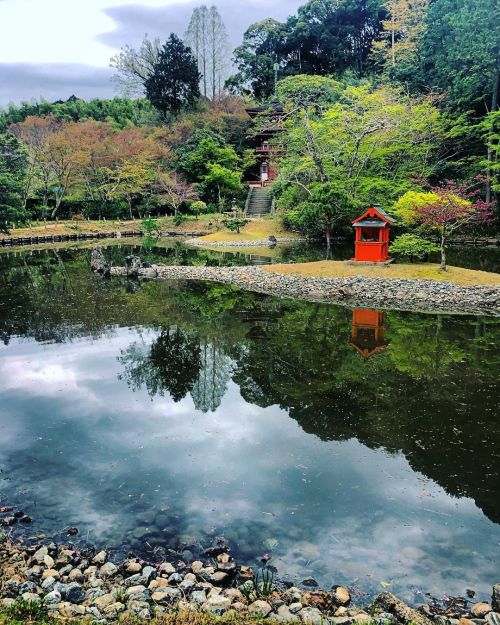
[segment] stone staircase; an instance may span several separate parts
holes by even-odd
[[[252,217],[271,214],[273,211],[273,198],[269,187],[251,186],[248,195],[245,210],[245,216]]]

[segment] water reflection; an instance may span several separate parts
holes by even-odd
[[[394,582],[391,589],[410,597],[413,588],[461,593],[466,585],[485,592],[497,577],[500,510],[499,494],[498,354],[499,322],[491,319],[358,310],[277,299],[214,284],[169,282],[144,283],[130,293],[127,280],[102,281],[89,274],[85,256],[65,257],[47,262],[26,258],[4,266],[0,278],[0,394],[0,493],[5,500],[23,507],[35,518],[34,531],[55,534],[69,524],[79,526],[82,537],[129,549],[165,548],[194,553],[215,534],[225,533],[237,555],[251,562],[273,544],[273,558],[281,573],[300,578],[312,574],[325,584],[361,579],[361,585],[379,589],[381,580]]]
[[[366,359],[384,349],[388,343],[384,338],[384,312],[382,311],[367,309],[353,309],[352,314],[352,324],[351,345]]]

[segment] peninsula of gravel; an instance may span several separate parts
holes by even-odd
[[[214,267],[206,266],[169,266],[144,263],[137,256],[128,256],[124,267],[113,267],[106,261],[101,248],[97,247],[92,252],[91,266],[92,270],[103,275],[122,276],[130,278],[191,280],[203,280],[220,282],[256,292],[300,299],[346,305],[434,312],[449,312],[500,316],[500,275],[488,274],[494,278],[491,284],[475,285],[462,285],[444,280],[369,277],[356,274],[357,268],[348,275],[334,277],[322,275],[317,276],[304,272],[304,268],[316,263],[275,266]]]
[[[41,614],[47,619],[82,619],[103,624],[114,621],[159,619],[175,613],[175,622],[213,622],[178,615],[201,614],[217,617],[224,616],[227,623],[258,622],[263,620],[310,625],[352,625],[370,623],[381,625],[432,625],[500,625],[500,584],[494,584],[491,600],[478,602],[456,597],[444,604],[432,600],[417,609],[408,605],[389,592],[380,593],[370,605],[356,606],[347,587],[334,585],[328,590],[320,590],[316,581],[310,576],[294,586],[276,579],[267,554],[262,558],[261,569],[238,564],[230,555],[227,543],[219,537],[205,553],[207,560],[147,563],[131,555],[123,562],[113,562],[106,551],[97,552],[94,548],[79,549],[73,545],[25,545],[4,539],[0,544],[0,613],[15,622],[30,620]]]

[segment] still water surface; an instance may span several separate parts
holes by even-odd
[[[89,250],[62,250],[0,255],[0,502],[20,507],[35,518],[30,533],[59,537],[70,524],[79,527],[79,538],[125,551],[173,550],[189,558],[221,534],[228,540],[235,555],[251,564],[268,551],[281,576],[298,581],[312,574],[321,584],[348,583],[376,593],[384,582],[407,599],[419,601],[419,591],[463,593],[468,586],[486,595],[500,576],[500,528],[499,321],[489,318],[366,311],[280,299],[207,283],[104,281],[88,272]],[[231,262],[231,255],[183,250],[178,247],[179,263]],[[118,262],[128,249],[113,246],[106,252]]]

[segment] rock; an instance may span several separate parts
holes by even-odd
[[[223,595],[229,598],[233,601],[243,601],[244,597],[240,590],[236,588],[229,588],[223,592]]]
[[[57,570],[53,569],[46,569],[42,574],[42,579],[49,578],[47,577],[52,577],[59,580],[60,574]]]
[[[48,555],[48,550],[46,546],[40,548],[34,553],[33,557],[36,561],[40,563],[44,563],[44,557]]]
[[[391,593],[386,591],[377,596],[373,604],[375,608],[388,613],[396,617],[397,620],[404,625],[410,625],[411,622],[414,625],[431,625],[432,621],[415,609],[410,607],[396,597]]]
[[[370,622],[374,619],[367,614],[365,613],[358,613],[360,614],[355,615],[352,620],[356,623],[361,624]]]
[[[168,577],[168,580],[169,584],[176,585],[180,583],[183,579],[183,578],[179,573],[175,572]]]
[[[76,582],[71,583],[66,585],[66,586],[62,593],[63,599],[64,599],[71,603],[78,604],[85,600],[85,593],[82,587]]]
[[[85,600],[93,602],[96,598],[104,596],[106,594],[102,589],[98,588],[92,588],[88,590],[87,590],[85,594]]]
[[[170,575],[177,572],[175,568],[172,564],[168,562],[163,562],[159,567],[158,571],[162,574]]]
[[[195,585],[194,581],[184,579],[179,585],[178,587],[181,591],[185,593],[189,593]]]
[[[70,602],[63,602],[59,604],[59,612],[63,617],[68,618],[75,618],[83,616],[85,613],[85,607],[79,605],[75,605]]]
[[[490,625],[500,625],[500,614],[496,612],[491,611],[486,615],[485,619],[487,624]]]
[[[492,607],[488,603],[484,602],[480,602],[473,605],[470,611],[471,615],[476,618],[485,618],[486,614],[492,611]]]
[[[319,591],[315,592],[308,592],[304,593],[301,599],[301,603],[308,606],[315,607],[324,611],[328,608],[331,602],[331,596],[324,591]]]
[[[133,586],[128,588],[125,592],[125,596],[128,597],[132,597],[135,595],[139,595],[147,592],[147,588],[145,586],[141,585],[136,585],[138,586]]]
[[[48,555],[44,555],[43,560],[44,564],[47,568],[48,569],[53,569],[55,564],[54,560],[51,556],[47,554]]]
[[[97,597],[92,601],[95,606],[101,611],[105,610],[109,606],[116,602],[115,594],[109,593]]]
[[[103,550],[104,551],[100,551],[93,559],[92,562],[97,565],[102,565],[106,562],[107,556],[107,552]]]
[[[205,602],[207,597],[205,591],[201,590],[196,590],[191,593],[190,598],[191,603],[192,603],[197,606],[199,606]]]
[[[91,607],[86,607],[86,614],[89,614],[95,621],[99,621],[103,619],[101,612],[94,606],[89,606]]]
[[[33,582],[29,581],[23,583],[18,586],[18,590],[19,594],[32,593],[36,594],[37,589],[37,585]]]
[[[119,614],[125,610],[125,605],[120,602],[116,602],[107,606],[104,610],[104,615],[111,618],[116,618]]]
[[[302,579],[301,585],[308,587],[318,587],[318,582],[312,577],[308,577],[303,580]]]
[[[282,605],[278,607],[276,616],[273,616],[273,620],[281,621],[289,623],[296,622],[300,621],[299,617],[291,612],[288,606]]]
[[[126,276],[133,278],[137,278],[142,267],[142,263],[139,257],[132,255],[128,255],[125,259]]]
[[[180,599],[182,595],[178,589],[172,588],[167,588],[162,590],[154,592],[151,597],[154,602],[163,605],[169,605],[173,603],[176,599]]]
[[[474,625],[474,621],[471,620],[463,617],[459,619],[458,624],[459,625]]]
[[[294,602],[289,605],[289,609],[292,614],[297,614],[303,607],[302,603],[298,602]]]
[[[378,615],[378,616],[376,620],[378,624],[379,625],[391,625],[396,623],[397,621],[396,617],[392,614],[387,612],[383,612]]]
[[[5,606],[3,607],[8,607],[15,603],[15,600],[12,598],[2,598],[4,599],[0,599],[0,605]]]
[[[240,567],[239,571],[239,575],[240,579],[245,580],[249,580],[253,579],[254,575],[254,574],[253,570],[248,566],[244,566],[244,565]]]
[[[132,614],[140,618],[141,619],[145,619],[149,620],[151,613],[149,604],[145,601],[139,601],[135,600],[129,602],[127,606],[127,611]]]
[[[54,590],[50,592],[44,597],[44,602],[49,605],[52,604],[56,604],[60,603],[62,598],[60,592],[56,590]]]
[[[68,575],[68,581],[71,582],[76,582],[82,584],[85,582],[85,575],[79,569],[73,568],[75,569],[71,569]],[[61,574],[63,574],[62,571],[61,569]]]
[[[107,562],[100,568],[99,573],[102,577],[107,578],[109,578],[115,575],[118,571],[118,567],[114,564],[111,562]]]
[[[228,543],[224,537],[219,536],[214,539],[212,543],[202,554],[208,557],[214,557],[221,554],[226,553],[230,551]]]
[[[38,602],[39,598],[38,594],[31,592],[26,592],[21,595],[22,599],[27,602]]]
[[[142,570],[142,565],[138,562],[130,562],[126,565],[125,570],[127,573],[136,574],[141,572]]]
[[[106,260],[103,252],[101,247],[97,246],[92,251],[91,256],[91,260],[90,264],[91,270],[104,276],[107,277],[110,275],[111,265]],[[77,534],[78,532],[77,528],[68,528],[68,535],[73,536]]]
[[[206,602],[202,606],[202,610],[210,612],[219,615],[221,615],[230,608],[231,604],[231,600],[229,598],[219,595],[215,595],[213,596],[209,596]]]
[[[191,565],[191,569],[194,574],[199,574],[200,572],[203,568],[203,563],[200,561],[194,561]]]
[[[236,602],[231,605],[231,610],[235,610],[237,612],[247,612],[248,608],[247,607],[244,603],[240,602]]]
[[[209,579],[212,583],[217,584],[224,584],[224,583],[228,578],[228,574],[222,571],[217,571],[211,575]]]
[[[9,517],[4,517],[4,518],[0,520],[0,525],[2,526],[9,527],[13,525],[17,522],[17,519],[13,516],[7,516]]]
[[[269,615],[272,610],[271,605],[265,601],[261,600],[257,600],[252,603],[248,606],[248,610],[249,614],[254,616],[259,615],[265,618]]]
[[[47,590],[51,589],[57,581],[55,577],[49,576],[44,579],[41,585],[42,589]]]
[[[492,597],[492,601],[491,603],[493,611],[498,612],[500,612],[500,583],[493,585]]]
[[[33,519],[28,515],[25,514],[19,518],[19,522],[24,524],[28,524],[32,523]]]
[[[299,613],[299,617],[302,622],[307,625],[322,625],[323,620],[323,616],[320,610],[316,608],[310,607],[304,607]]]
[[[152,579],[156,577],[157,573],[155,568],[151,566],[145,566],[142,571],[142,577],[143,577],[145,581],[145,585],[148,585]]]
[[[334,603],[338,606],[346,606],[350,604],[351,598],[350,594],[347,588],[341,586],[337,586],[332,588],[333,596]]]

